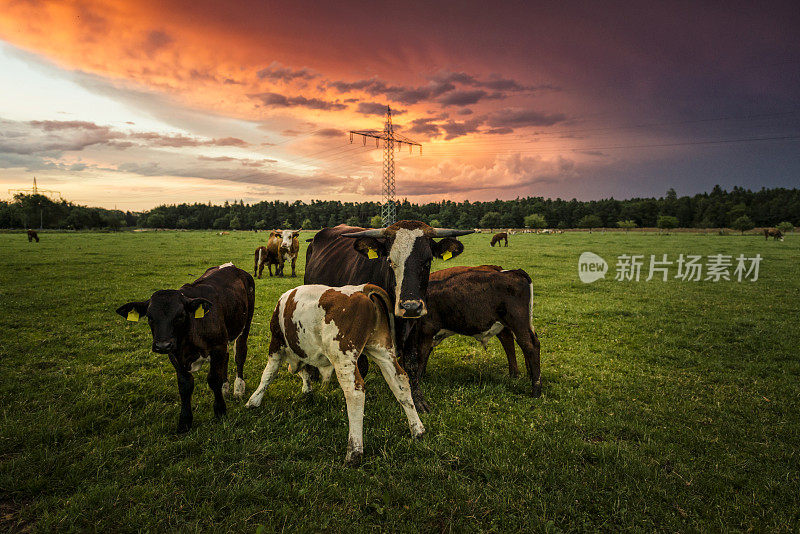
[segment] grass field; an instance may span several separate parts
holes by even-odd
[[[194,393],[194,428],[186,435],[174,435],[179,407],[175,373],[165,356],[151,353],[147,324],[127,323],[114,313],[116,306],[195,279],[207,267],[231,261],[250,272],[254,248],[266,235],[242,232],[220,237],[208,231],[107,234],[42,234],[40,244],[29,244],[22,234],[0,234],[0,530],[157,531],[378,531],[722,531],[727,530],[796,531],[800,522],[800,376],[798,314],[800,303],[800,239],[791,235],[782,244],[754,236],[669,235],[608,233],[511,236],[509,248],[489,248],[489,235],[466,236],[464,254],[432,268],[489,263],[528,270],[535,284],[534,320],[542,345],[543,397],[531,399],[529,377],[509,378],[500,342],[493,340],[487,353],[473,338],[450,337],[432,353],[425,390],[436,411],[421,416],[428,432],[422,441],[411,441],[404,415],[381,377],[372,370],[367,379],[364,464],[355,470],[343,467],[348,428],[344,400],[337,386],[301,395],[299,378],[282,371],[258,410],[245,410],[242,402],[230,399],[228,417],[215,421],[203,372]],[[757,282],[613,281],[615,257],[623,253],[649,254],[761,254],[763,260]],[[269,315],[280,293],[302,282],[304,256],[301,251],[298,277],[257,279],[257,305],[245,374],[249,397],[266,363]],[[585,286],[577,277],[578,255],[592,250],[610,263],[608,278]]]

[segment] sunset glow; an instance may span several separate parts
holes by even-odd
[[[796,37],[800,16],[791,3],[728,12],[724,7],[623,9],[597,6],[596,11],[505,3],[488,10],[486,3],[441,4],[411,3],[396,11],[382,5],[341,2],[331,6],[263,3],[84,1],[0,1],[0,13],[0,192],[29,186],[33,178],[78,203],[137,210],[163,203],[313,199],[376,200],[380,197],[380,152],[373,143],[350,143],[348,129],[381,129],[387,104],[393,106],[397,131],[424,143],[422,152],[397,151],[397,194],[415,201],[510,198],[530,195],[579,199],[660,195],[672,186],[682,195],[707,190],[717,183],[757,188],[800,184],[800,46]]]

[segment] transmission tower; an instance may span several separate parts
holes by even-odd
[[[408,145],[411,153],[413,146],[419,146],[421,154],[421,144],[393,131],[391,108],[387,105],[387,115],[384,130],[370,130],[350,131],[350,142],[352,143],[355,135],[361,135],[365,146],[368,138],[374,138],[378,148],[380,140],[384,140],[383,174],[381,216],[385,227],[396,222],[396,200],[394,156],[395,146],[400,147],[404,144]]]
[[[52,195],[58,195],[59,200],[64,200],[60,192],[47,189],[40,189],[37,184],[36,177],[33,177],[33,187],[28,189],[9,189],[8,191],[12,196],[16,193],[47,196]],[[43,211],[41,205],[41,201],[39,201],[40,229],[41,231],[43,224]],[[27,227],[27,215],[25,215],[25,223]]]

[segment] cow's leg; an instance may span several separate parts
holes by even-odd
[[[246,387],[243,375],[244,367],[247,355],[247,345],[252,318],[254,310],[252,304],[249,308],[247,321],[241,334],[236,339],[234,345],[234,358],[236,365],[236,378],[234,384],[234,396],[239,399],[244,397]]]
[[[541,394],[540,346],[537,333],[527,324],[511,329],[515,338],[522,351],[526,364],[526,368],[532,384],[532,395],[538,398]]]
[[[261,382],[258,387],[253,393],[247,402],[245,407],[250,408],[257,407],[261,404],[265,390],[274,379],[285,357],[283,350],[270,354],[269,357],[268,362],[262,374]]]
[[[267,262],[268,271],[271,278],[273,276],[272,267],[272,263]]]
[[[519,373],[517,363],[514,340],[513,334],[510,329],[506,327],[497,334],[497,336],[506,354],[508,362],[509,374],[512,378],[518,377]]]
[[[344,394],[347,407],[349,426],[348,442],[345,463],[351,466],[356,466],[360,463],[363,452],[363,422],[365,395],[364,382],[359,372],[355,361],[337,361],[334,366],[340,386]]]
[[[424,434],[425,430],[414,404],[410,390],[410,382],[407,373],[399,364],[393,351],[380,345],[378,346],[368,346],[365,350],[369,356],[379,367],[386,381],[397,400],[405,411],[411,433],[414,438],[419,438]]]
[[[296,277],[296,256],[291,259],[292,277]]]
[[[413,339],[417,336],[412,333],[403,341],[398,332],[397,347],[403,346],[402,355],[403,366],[409,377],[411,382],[411,392],[417,411],[423,413],[427,413],[431,411],[431,406],[426,400],[421,388],[421,377],[424,369],[420,364],[421,357],[418,345]],[[404,325],[400,328],[395,330],[400,331],[411,326],[409,325]]]
[[[219,418],[225,415],[227,410],[222,390],[223,384],[227,383],[229,354],[226,346],[211,351],[211,356],[210,367],[207,379],[210,388],[214,395],[214,403],[213,407],[215,416]]]
[[[177,370],[177,376],[178,386],[181,402],[181,408],[177,428],[177,433],[183,433],[189,431],[192,425],[193,418],[191,406],[191,399],[194,386],[194,377],[190,372],[186,371]]]
[[[309,370],[307,366],[303,365],[297,372],[300,377],[302,381],[302,393],[306,394],[311,393],[313,389]]]

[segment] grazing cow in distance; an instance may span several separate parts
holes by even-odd
[[[333,286],[354,285],[369,283],[379,286],[389,294],[397,325],[396,338],[399,353],[405,355],[405,366],[411,378],[412,395],[418,410],[426,412],[429,408],[415,382],[416,351],[411,351],[405,344],[413,341],[412,333],[416,320],[427,313],[425,302],[432,258],[436,257],[446,260],[460,254],[464,247],[455,237],[473,233],[473,230],[458,230],[434,228],[420,221],[400,221],[381,229],[367,229],[343,225],[323,229],[315,235],[307,250],[304,283]],[[363,377],[368,369],[367,360],[363,357],[359,362],[359,369]]]
[[[270,233],[267,245],[268,256],[267,263],[270,273],[272,277],[271,265],[276,264],[276,275],[283,276],[284,267],[285,261],[291,260],[292,273],[292,277],[296,276],[296,261],[299,250],[299,230],[275,230]]]
[[[784,241],[784,237],[782,233],[779,229],[775,228],[768,228],[770,229],[765,228],[764,230],[765,240],[767,240],[771,237],[776,240]]]
[[[38,243],[39,242],[39,238],[37,232],[34,230],[30,230],[30,228],[27,232],[28,241],[31,242],[34,240]]]
[[[538,398],[541,394],[540,345],[537,335],[531,325],[533,298],[533,290],[530,276],[523,269],[505,270],[498,266],[482,265],[475,267],[454,267],[431,273],[428,289],[428,314],[421,319],[418,331],[419,364],[417,380],[421,380],[432,348],[446,338],[456,334],[474,337],[486,347],[489,340],[494,336],[498,337],[507,356],[510,376],[516,377],[518,373],[514,342],[520,345],[532,385],[532,395]]]
[[[501,232],[496,234],[492,237],[490,244],[493,247],[496,243],[499,246],[500,241],[505,241],[505,245],[503,246],[507,247],[508,245],[508,234],[505,232]]]
[[[346,400],[349,425],[349,435],[345,462],[357,466],[363,453],[363,424],[365,393],[364,380],[358,369],[357,360],[362,353],[378,366],[394,395],[403,408],[413,437],[420,438],[425,430],[416,410],[411,396],[408,376],[396,360],[392,304],[386,292],[372,283],[357,286],[330,287],[321,285],[304,285],[288,291],[281,296],[271,318],[269,356],[260,384],[247,402],[247,408],[260,406],[265,390],[273,380],[283,361],[287,361],[290,372],[300,372],[304,383],[304,391],[308,390],[308,374],[305,366],[310,365],[319,369],[326,381],[334,370]]]
[[[178,433],[189,431],[192,424],[191,396],[194,388],[193,373],[199,370],[204,362],[211,361],[207,381],[214,395],[214,413],[219,418],[227,412],[223,392],[228,393],[228,343],[234,342],[234,357],[236,364],[235,396],[241,398],[245,392],[243,370],[247,352],[247,341],[255,306],[255,284],[252,276],[230,263],[209,269],[193,283],[183,285],[179,290],[158,290],[146,301],[125,303],[115,311],[130,321],[136,321],[146,316],[151,329],[153,352],[167,354],[176,372],[181,402],[181,410],[177,428]]]

